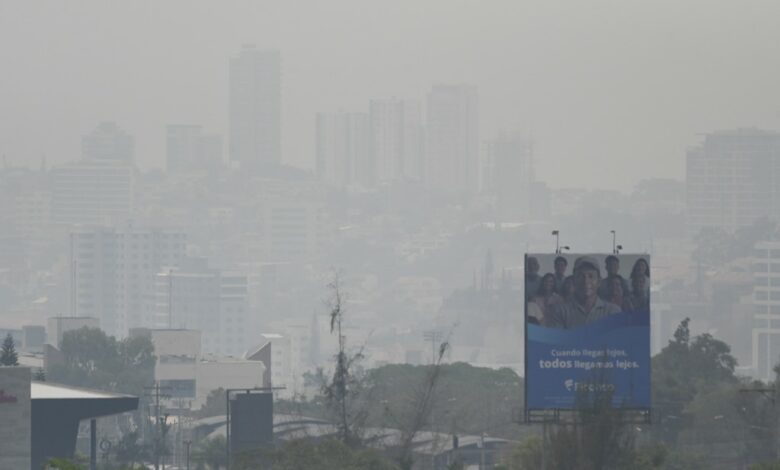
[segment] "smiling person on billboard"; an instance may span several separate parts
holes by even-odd
[[[574,329],[600,319],[620,312],[622,308],[612,303],[601,299],[598,294],[601,278],[598,261],[589,256],[582,256],[574,262],[574,297],[569,301],[551,306],[545,317],[545,323],[548,327],[564,329]]]

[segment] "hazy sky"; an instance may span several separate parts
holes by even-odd
[[[164,125],[171,123],[196,123],[227,136],[227,60],[244,42],[281,50],[283,62],[283,153],[285,162],[304,167],[314,167],[314,112],[334,110],[366,110],[368,99],[391,96],[423,99],[434,82],[469,82],[479,86],[482,139],[489,138],[501,130],[518,130],[536,139],[539,175],[553,186],[582,186],[627,189],[644,175],[683,178],[685,148],[699,141],[698,133],[724,128],[755,126],[780,130],[780,1],[643,1],[459,0],[313,1],[20,1],[0,0],[0,150],[11,162],[37,165],[43,153],[53,163],[79,158],[80,138],[102,120],[113,120],[136,137],[136,159],[142,167],[164,166]]]

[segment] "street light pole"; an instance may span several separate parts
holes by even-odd
[[[613,254],[617,254],[616,243],[616,232],[615,230],[611,230],[610,232],[612,235],[612,252]]]
[[[559,230],[553,230],[551,234],[555,237],[555,254],[559,254],[560,253],[559,242]]]

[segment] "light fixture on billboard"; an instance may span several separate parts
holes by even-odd
[[[559,244],[559,230],[554,230],[550,233],[555,237],[555,252],[556,254],[560,253]]]

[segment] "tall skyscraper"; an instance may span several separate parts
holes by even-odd
[[[531,142],[524,139],[519,136],[502,134],[497,138],[487,142],[486,152],[487,156],[484,174],[484,184],[483,191],[494,196],[496,216],[502,222],[514,222],[526,220],[533,215],[532,206],[534,202],[534,184],[533,147]]]
[[[167,172],[172,173],[187,173],[213,170],[220,165],[222,158],[222,138],[217,135],[204,134],[201,126],[195,125],[168,125],[166,135]]]
[[[368,115],[364,113],[356,113],[339,112],[335,113],[318,113],[316,123],[316,145],[317,175],[328,184],[342,188],[354,185],[365,187],[371,187],[374,183],[374,167],[371,157],[369,138]]]
[[[96,161],[94,162],[105,161],[119,162],[127,164],[132,164],[134,160],[134,138],[125,132],[113,122],[101,122],[92,132],[82,137],[82,154],[83,160]]]
[[[130,328],[156,326],[158,312],[154,305],[155,277],[164,267],[176,266],[185,253],[186,236],[182,233],[161,230],[139,229],[126,226],[118,229],[106,227],[87,228],[70,234],[70,252],[71,316],[88,316],[98,318],[102,329],[107,333],[119,337],[126,336]]]
[[[478,158],[479,152],[478,99],[476,87],[469,85],[435,85],[427,96],[427,107],[426,183],[430,188],[450,193],[474,194],[479,189],[479,167]]]
[[[230,160],[238,163],[244,168],[257,170],[281,163],[281,61],[279,52],[272,50],[259,50],[253,45],[244,45],[239,54],[230,60],[229,121],[230,132],[229,141]]]
[[[757,219],[763,217],[780,218],[780,134],[756,129],[737,129],[706,134],[703,144],[688,151],[686,165],[687,221],[689,235],[696,235],[703,227],[718,227],[731,231],[750,225]]]
[[[752,325],[752,364],[755,376],[763,380],[772,380],[776,375],[774,370],[780,350],[780,274],[775,267],[780,264],[780,242],[769,242],[763,241],[755,244],[752,262],[754,280],[753,297],[754,310]]]
[[[369,107],[372,158],[375,164],[376,178],[379,183],[386,183],[401,180],[420,180],[422,171],[422,127],[419,103],[413,101],[396,99],[382,99],[380,100],[371,100]]]

